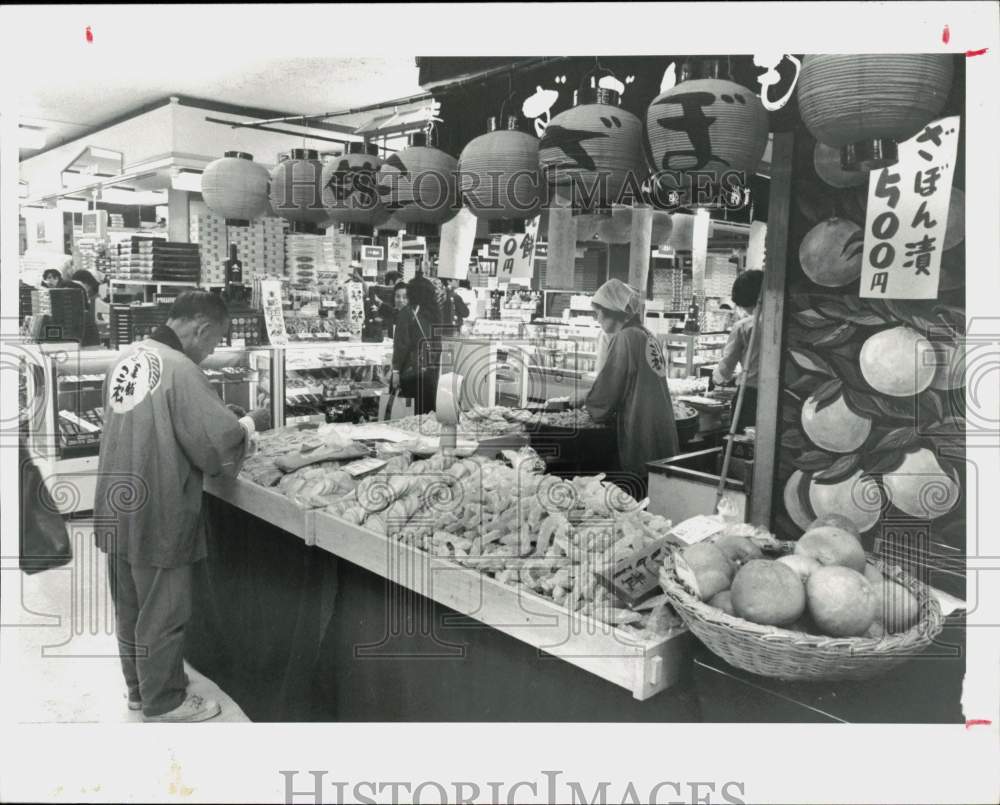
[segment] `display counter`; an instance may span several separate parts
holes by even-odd
[[[419,583],[397,584],[380,566],[391,554],[376,554],[350,546],[361,534],[332,530],[315,545],[236,506],[235,489],[213,488],[205,500],[209,555],[196,569],[194,615],[187,633],[188,659],[229,693],[254,721],[502,721],[616,722],[961,723],[964,633],[960,619],[948,624],[933,654],[906,664],[887,676],[861,682],[786,683],[735,670],[684,635],[690,659],[677,667],[672,687],[641,701],[627,688],[492,625],[453,607],[452,591],[439,590],[434,598],[418,594]]]

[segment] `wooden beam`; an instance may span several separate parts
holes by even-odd
[[[781,367],[784,354],[784,329],[789,221],[791,205],[794,137],[792,132],[774,133],[771,168],[772,172],[766,241],[766,267],[762,292],[755,457],[753,472],[753,484],[749,518],[750,522],[770,529],[775,475],[778,453],[781,396]]]

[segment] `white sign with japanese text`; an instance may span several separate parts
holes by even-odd
[[[261,280],[260,289],[267,333],[269,338],[269,343],[273,346],[286,345],[288,341],[283,312],[280,280]]]
[[[860,292],[861,298],[900,299],[936,299],[938,294],[941,256],[947,223],[961,118],[955,116],[931,122],[912,138],[898,146],[898,162],[890,167],[872,170],[870,174]]]
[[[502,236],[500,240],[499,266],[498,275],[502,278],[501,283],[511,279],[529,280],[532,278],[538,222],[537,218],[528,223],[524,234]]]
[[[402,236],[398,235],[387,239],[387,262],[397,264],[402,262]]]

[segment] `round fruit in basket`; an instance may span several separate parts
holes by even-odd
[[[700,542],[685,547],[681,552],[681,556],[693,573],[697,586],[696,592],[702,601],[707,601],[719,593],[729,588],[732,581],[734,570],[733,565],[721,550],[712,543]]]
[[[749,562],[738,571],[733,581],[731,592],[734,610],[739,617],[758,624],[779,626],[790,624],[802,616],[806,606],[805,589],[797,573],[785,564],[766,559],[756,559]]]
[[[713,542],[731,562],[739,566],[753,559],[763,558],[763,552],[753,541],[746,537],[735,534],[723,534]]]
[[[790,554],[780,557],[777,561],[782,563],[793,569],[804,583],[813,572],[823,566],[814,558],[803,554]]]
[[[920,615],[919,602],[910,590],[898,583],[889,579],[874,565],[870,564],[866,566],[864,575],[871,585],[876,594],[877,600],[875,623],[881,625],[887,633],[897,633],[906,631],[918,622]]]
[[[851,568],[860,573],[864,572],[866,565],[866,556],[860,540],[853,534],[845,530],[831,526],[822,526],[811,530],[802,535],[795,546],[795,554],[803,555],[814,559],[822,565],[837,565]]]
[[[853,520],[840,514],[833,513],[829,513],[817,518],[809,525],[808,530],[812,530],[824,526],[832,526],[848,532],[860,537],[860,534],[856,525]]]
[[[731,590],[725,590],[712,597],[707,603],[712,606],[725,612],[735,617],[736,613],[732,603],[732,595]]]
[[[810,576],[806,584],[806,590],[810,613],[822,632],[833,637],[864,636],[876,619],[879,597],[868,580],[862,573],[847,567],[837,566],[828,566],[819,569]]]

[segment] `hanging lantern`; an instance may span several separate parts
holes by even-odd
[[[767,112],[754,92],[731,80],[723,60],[708,60],[702,74],[708,77],[694,78],[694,63],[688,63],[682,68],[680,82],[653,100],[646,114],[646,135],[647,157],[656,180],[657,195],[672,189],[689,190],[693,192],[692,200],[696,206],[700,201],[697,188],[710,185],[713,200],[727,174],[740,173],[742,185],[754,174],[767,145],[769,121]],[[662,208],[668,203],[656,203]]]
[[[953,77],[953,57],[948,54],[852,54],[848,55],[815,55],[805,57],[797,88],[798,103],[803,121],[815,138],[826,145],[840,149],[841,165],[844,170],[872,169],[894,164],[898,157],[898,143],[911,137],[941,112],[947,100]]]
[[[623,196],[633,196],[647,174],[642,153],[642,123],[638,117],[620,108],[620,94],[609,89],[597,88],[580,90],[575,94],[574,107],[558,114],[550,121],[539,144],[539,161],[544,178],[559,198],[568,201],[578,210],[608,209],[613,203],[628,203]]]
[[[539,139],[517,130],[517,117],[508,117],[506,130],[498,130],[496,118],[489,119],[489,132],[474,139],[466,145],[460,156],[459,165],[464,203],[475,216],[490,222],[490,234],[523,232],[525,220],[537,216],[541,200],[541,181],[538,160]]]
[[[280,161],[271,173],[270,202],[276,213],[291,222],[293,231],[305,232],[316,231],[318,225],[324,224],[328,216],[323,207],[321,189],[322,167],[317,150],[310,149],[293,149],[288,159]]]
[[[456,175],[458,168],[457,160],[434,146],[432,131],[410,134],[408,147],[383,162],[378,173],[378,192],[387,210],[413,234],[434,237],[440,235],[440,225],[457,213]]]
[[[347,234],[369,237],[373,235],[373,225],[384,215],[384,207],[378,193],[378,171],[381,165],[377,144],[357,142],[348,144],[347,153],[326,163],[322,170],[322,199],[326,216],[334,222],[343,224]]]
[[[246,225],[252,220],[267,213],[268,207],[268,190],[270,175],[264,166],[254,162],[251,154],[237,151],[226,151],[224,157],[208,164],[202,175],[202,196],[209,209],[225,218],[230,225]]]

